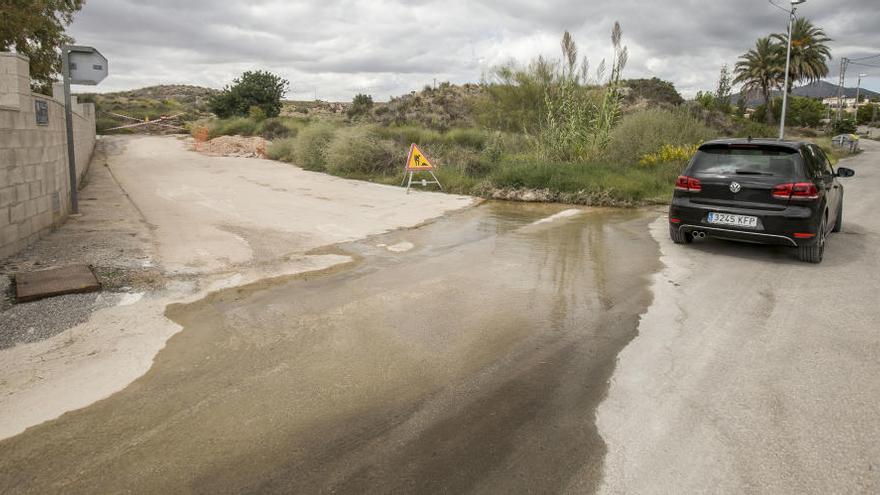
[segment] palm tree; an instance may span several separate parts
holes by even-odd
[[[811,21],[805,18],[797,18],[792,27],[792,37],[791,56],[789,74],[789,87],[785,89],[790,92],[792,85],[796,82],[812,83],[828,75],[829,71],[827,61],[831,59],[831,51],[827,44],[831,39],[827,37],[823,30],[813,25]],[[778,41],[784,56],[784,51],[789,38],[787,34],[774,34],[773,38]]]
[[[764,101],[767,124],[773,124],[773,116],[770,107],[771,90],[780,85],[784,74],[784,53],[781,58],[779,47],[769,36],[757,40],[755,47],[741,56],[735,66],[735,75],[734,84],[743,84],[744,92],[760,92]]]

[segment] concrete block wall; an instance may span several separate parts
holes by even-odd
[[[31,92],[28,58],[17,54],[0,52],[0,259],[14,254],[64,221],[70,211],[69,185],[67,159],[66,128],[62,95],[53,98]],[[87,170],[95,145],[95,112],[93,104],[79,104],[74,106],[73,122],[78,177],[82,177]],[[48,121],[45,125],[36,123],[36,101],[44,101],[48,108]]]

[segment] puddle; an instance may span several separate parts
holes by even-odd
[[[552,492],[598,484],[605,447],[594,426],[594,410],[604,395],[617,353],[635,334],[638,318],[650,302],[649,278],[658,267],[657,248],[646,229],[653,216],[639,211],[574,209],[561,206],[488,202],[414,230],[401,231],[335,247],[358,261],[327,273],[220,291],[197,303],[169,308],[168,316],[185,327],[156,358],[150,372],[117,395],[1,443],[0,471],[16,475],[0,484],[0,492],[18,486],[15,480],[46,480],[35,491],[50,488],[67,492],[124,491],[135,485],[153,491],[347,493],[376,492]]]

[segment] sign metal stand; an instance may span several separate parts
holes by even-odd
[[[71,84],[84,85],[96,85],[108,75],[108,66],[107,59],[94,48],[85,46],[70,46],[64,45],[62,49],[62,69],[64,96],[67,146],[68,157],[70,190],[71,213],[78,214],[78,195],[75,147],[74,143]]]
[[[413,182],[415,172],[428,172],[433,179],[429,181],[425,177],[420,180],[416,179],[416,184],[421,184],[424,188],[429,184],[436,184],[442,192],[443,187],[434,173],[434,167],[431,162],[418,147],[414,142],[410,148],[406,165],[404,179],[400,186],[406,185],[406,192],[408,195]]]

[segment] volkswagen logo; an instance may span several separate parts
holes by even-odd
[[[732,182],[729,187],[731,192],[735,194],[741,191],[742,187],[739,183],[735,182]]]

